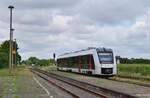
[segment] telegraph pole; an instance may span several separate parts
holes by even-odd
[[[10,10],[10,35],[9,48],[9,72],[11,75],[12,71],[12,43],[13,43],[12,39],[13,35],[13,32],[12,29],[13,31],[12,26],[12,11],[14,8],[15,7],[11,5],[8,7]]]

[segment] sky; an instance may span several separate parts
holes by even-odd
[[[13,11],[13,28],[15,29],[14,34],[14,38],[16,38],[19,45],[19,52],[24,60],[31,56],[35,56],[39,58],[51,58],[54,52],[57,56],[63,53],[89,48],[87,47],[103,47],[112,48],[115,54],[123,57],[136,58],[150,58],[150,0],[0,0],[0,44],[4,41],[9,39],[9,11],[8,6],[13,4],[15,8]]]

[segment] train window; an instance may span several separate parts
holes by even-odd
[[[73,57],[70,57],[69,60],[69,66],[72,67],[73,67]]]
[[[111,53],[98,53],[99,59],[100,62],[103,63],[113,63],[113,54]]]
[[[74,57],[72,57],[72,61],[73,67],[76,67],[76,58]]]
[[[77,68],[78,68],[80,64],[81,68],[86,69],[88,69],[90,65],[93,70],[94,68],[94,60],[92,55],[85,55],[83,56],[70,57],[68,58],[58,59],[57,63],[58,61],[58,66],[64,67]]]
[[[61,59],[58,59],[57,64],[58,62],[58,66],[62,66],[61,61]]]
[[[88,56],[86,55],[82,56],[81,55],[81,60],[82,68],[84,69],[88,69]]]
[[[80,63],[83,69],[87,69],[91,66],[92,69],[94,69],[94,60],[92,55],[85,55],[80,57],[81,63]]]
[[[69,67],[74,68],[76,64],[75,63],[75,57],[71,57],[66,59],[67,63],[67,67]]]

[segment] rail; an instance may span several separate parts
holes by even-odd
[[[66,77],[62,76],[52,73],[47,72],[39,69],[31,69],[38,72],[39,72],[48,76],[56,79],[60,81],[62,81],[71,85],[75,86],[88,92],[98,96],[101,98],[111,98],[112,95],[114,98],[139,98],[139,97],[124,93],[116,91],[115,91],[108,89],[97,86],[84,82],[73,79]]]

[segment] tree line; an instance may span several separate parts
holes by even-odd
[[[31,57],[26,60],[24,60],[23,59],[22,64],[28,65],[41,66],[46,66],[53,65],[54,64],[54,60],[52,59],[40,59],[36,57]]]
[[[47,66],[52,65],[56,62],[52,59],[39,59],[36,57],[30,57],[29,59],[25,60],[22,61],[23,64],[29,65],[42,66]],[[119,59],[121,64],[150,64],[150,59],[136,58],[124,58],[120,57]]]
[[[127,58],[120,58],[120,63],[123,64],[150,64],[150,59],[136,58],[129,58],[131,59]]]
[[[0,44],[0,68],[5,68],[9,66],[9,40],[7,40],[3,42]],[[13,59],[14,57],[13,62],[14,64],[15,62],[15,56],[16,58],[16,62],[19,63],[21,62],[21,57],[18,52],[18,48],[19,50],[18,45],[14,40],[13,42],[13,48],[14,46],[13,50],[15,51],[16,50],[15,54],[16,52],[16,56],[13,55]]]

